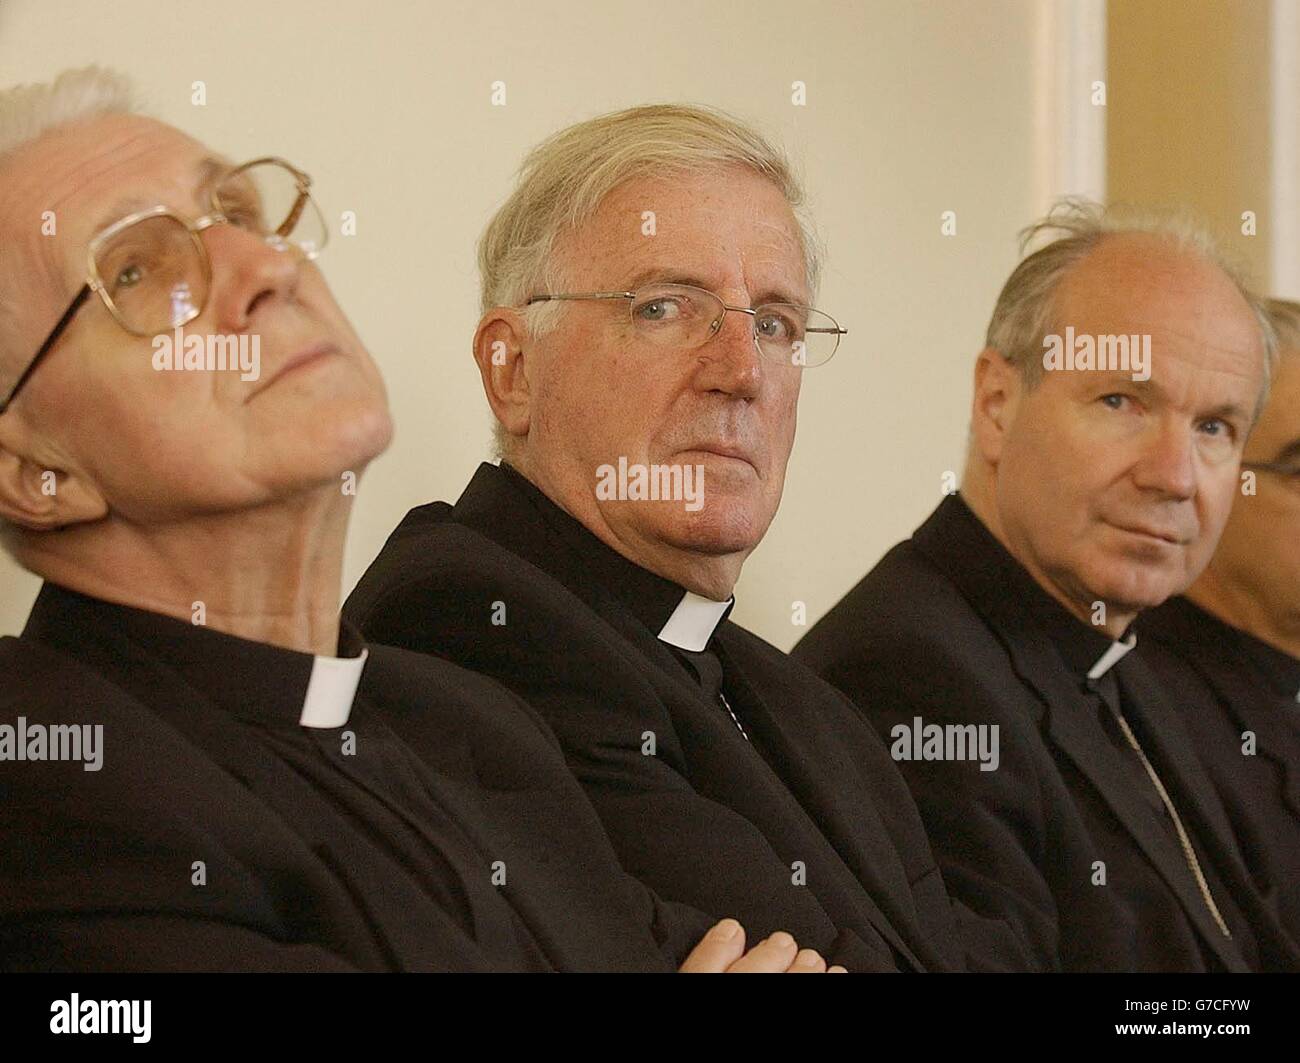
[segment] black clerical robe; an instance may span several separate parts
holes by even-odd
[[[671,970],[713,921],[699,913],[659,901],[621,870],[593,811],[568,771],[553,737],[531,709],[498,685],[441,661],[382,647],[368,647],[356,690],[330,693],[331,670],[356,664],[273,647],[45,584],[21,638],[0,638],[0,723],[32,736],[77,723],[103,728],[97,760],[0,759],[0,968],[15,970],[411,970],[426,971]],[[363,651],[359,635],[344,626],[340,654],[356,660]]]
[[[842,696],[776,649],[725,619],[728,603],[710,603],[630,562],[607,546],[512,469],[484,464],[454,506],[437,502],[410,511],[348,600],[344,613],[374,640],[438,655],[498,679],[524,696],[551,724],[626,868],[660,895],[718,915],[734,915],[759,937],[781,928],[852,970],[942,970],[1017,966],[1022,947],[1008,926],[953,910],[912,799],[879,738]]]
[[[1162,682],[1224,804],[1255,886],[1275,908],[1293,940],[1300,940],[1300,660],[1227,623],[1181,596],[1142,616],[1138,623],[1145,655]]]
[[[957,495],[946,498],[910,540],[894,548],[797,646],[794,654],[857,701],[895,749],[921,810],[952,893],[980,912],[1012,916],[1046,967],[1073,970],[1167,971],[1295,969],[1298,953],[1248,879],[1224,809],[1157,681],[1128,643],[1116,643],[1074,617],[1040,587]],[[977,761],[915,755],[915,743],[897,744],[903,735],[928,726],[998,728],[1000,757],[996,770],[983,770]],[[1173,804],[1171,812],[1152,774]]]

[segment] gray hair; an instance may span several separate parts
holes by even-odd
[[[109,114],[136,112],[134,88],[125,76],[104,68],[89,66],[63,72],[50,82],[17,85],[0,91],[0,161],[57,127]],[[15,289],[11,278],[0,276],[0,367],[3,363],[5,336],[12,334],[16,309],[22,296]],[[0,550],[17,557],[20,531],[0,519]],[[14,382],[0,372],[0,391],[6,391]]]
[[[61,126],[111,113],[131,113],[136,110],[132,85],[124,75],[95,66],[64,71],[51,82],[18,85],[0,91],[0,161],[50,131]],[[0,344],[13,327],[15,312],[20,295],[14,291],[9,278],[0,277]],[[0,377],[0,388],[12,383]]]
[[[1266,304],[1270,320],[1277,338],[1277,343],[1280,356],[1291,358],[1300,357],[1300,303],[1280,298],[1270,298]]]
[[[134,91],[130,81],[122,74],[95,65],[63,72],[50,82],[18,85],[0,91],[0,158],[59,126],[112,113],[132,113],[136,109]]]
[[[478,244],[482,313],[496,306],[520,307],[534,293],[565,290],[564,265],[553,255],[558,238],[588,222],[608,195],[631,179],[705,173],[738,164],[772,181],[788,201],[798,224],[810,292],[816,292],[820,274],[821,249],[816,232],[805,210],[805,191],[784,153],[753,128],[720,110],[692,105],[647,105],[605,114],[560,130],[529,151],[518,172],[515,189],[490,221]],[[560,303],[541,303],[525,310],[525,321],[533,337],[551,331],[563,311]],[[496,456],[502,456],[509,442],[499,423],[493,426]]]
[[[1165,238],[1179,250],[1195,250],[1227,276],[1254,312],[1265,348],[1266,384],[1277,361],[1277,342],[1265,302],[1252,290],[1245,269],[1228,255],[1212,234],[1183,210],[1157,211],[1121,205],[1108,207],[1080,198],[1070,197],[1060,200],[1047,215],[1021,231],[1021,255],[1034,243],[1047,236],[1049,241],[1022,259],[1001,289],[986,335],[986,346],[996,350],[1017,367],[1029,389],[1041,382],[1043,339],[1054,329],[1055,297],[1063,278],[1108,236],[1122,234],[1147,234]]]

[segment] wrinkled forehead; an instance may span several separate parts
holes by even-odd
[[[691,275],[679,277],[710,288],[724,279],[718,275],[726,262],[740,262],[752,281],[781,286],[797,302],[808,297],[807,265],[801,230],[793,210],[778,186],[766,178],[738,165],[706,169],[691,175],[652,175],[633,178],[609,192],[586,223],[568,236],[601,276],[621,280],[685,270]],[[652,218],[653,230],[646,228]]]
[[[1063,279],[1056,302],[1058,326],[1073,324],[1077,330],[1124,334],[1151,334],[1153,346],[1190,363],[1231,373],[1263,374],[1264,344],[1260,323],[1250,304],[1227,274],[1195,249],[1178,247],[1167,238],[1150,234],[1124,234],[1107,237]]]
[[[65,301],[84,271],[86,248],[94,235],[128,213],[161,204],[191,215],[206,208],[206,186],[226,164],[194,139],[159,121],[136,115],[108,115],[59,127],[0,159],[0,267],[8,277],[21,277],[25,297],[39,303],[47,297]]]

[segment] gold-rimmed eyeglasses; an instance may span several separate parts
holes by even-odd
[[[760,355],[768,360],[795,367],[811,367],[826,364],[838,349],[840,337],[848,333],[827,313],[795,303],[767,303],[753,308],[727,305],[717,294],[692,285],[659,283],[629,291],[541,294],[529,298],[525,305],[558,300],[627,300],[635,334],[653,345],[691,351],[705,344],[718,332],[728,311],[751,315],[755,345]]]
[[[147,338],[179,327],[199,317],[206,305],[212,280],[212,263],[200,233],[216,224],[231,224],[261,237],[274,248],[301,253],[308,261],[317,257],[327,241],[328,230],[320,210],[310,195],[311,177],[279,157],[261,157],[229,169],[216,181],[210,192],[211,212],[193,221],[163,205],[130,214],[98,233],[88,245],[86,281],[0,405],[2,415],[92,294],[97,294],[116,322],[129,334]]]

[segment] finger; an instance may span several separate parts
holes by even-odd
[[[848,973],[845,967],[839,965],[835,965],[827,968],[827,973],[836,974],[841,974]]]
[[[792,936],[784,931],[778,931],[730,965],[727,973],[785,973],[797,954],[798,948]]]
[[[679,969],[679,973],[723,973],[744,954],[745,936],[743,928],[735,919],[728,918],[722,920],[710,929],[688,956]]]
[[[821,955],[813,949],[803,949],[798,952],[787,973],[825,973],[827,966]]]

